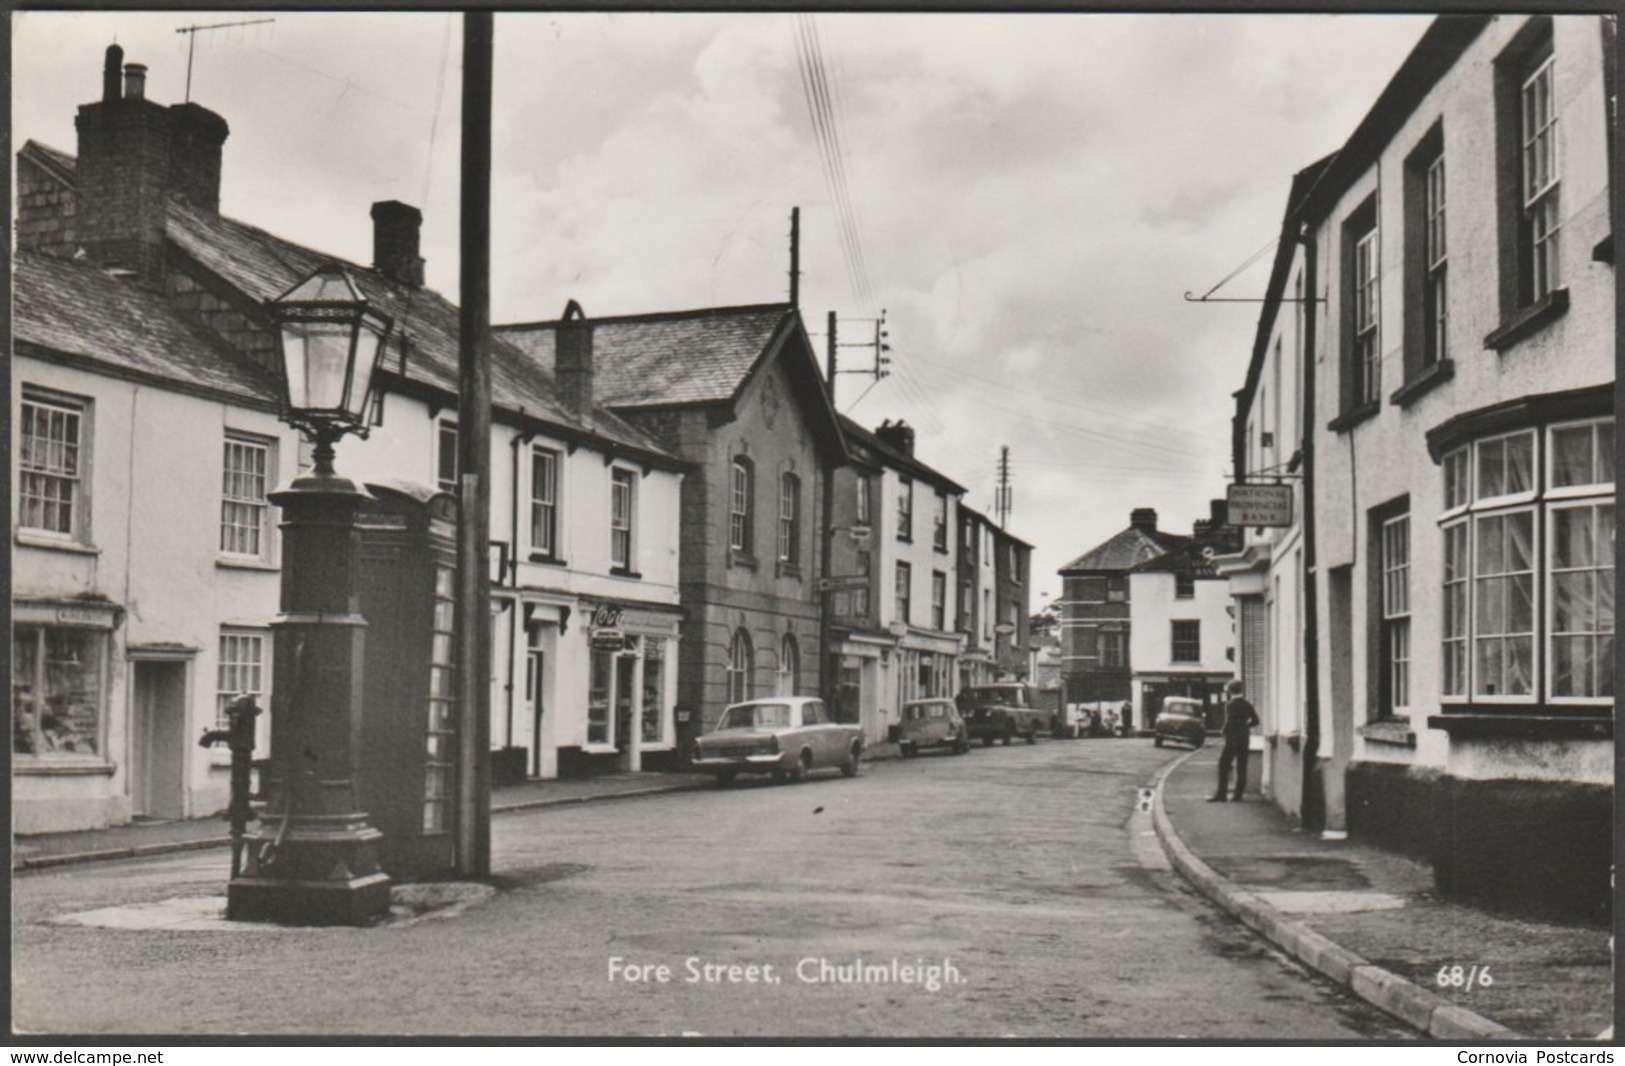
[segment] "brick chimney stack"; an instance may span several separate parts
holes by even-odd
[[[579,304],[572,298],[567,304],[563,317],[556,331],[555,348],[555,372],[561,401],[568,410],[584,417],[590,413],[593,402],[593,330]]]
[[[395,283],[415,288],[424,284],[424,260],[420,254],[421,211],[411,205],[392,200],[376,202],[371,206],[371,217],[374,223],[373,267]]]
[[[78,145],[75,192],[78,239],[94,261],[135,271],[147,285],[161,285],[168,201],[173,195],[209,212],[218,212],[222,145],[229,131],[223,118],[199,105],[185,104],[168,109],[145,96],[146,67],[138,63],[123,64],[122,94],[118,74],[123,51],[115,44],[105,52],[102,99],[79,107],[76,123]]]
[[[1210,513],[1209,522],[1212,529],[1220,529],[1228,526],[1227,500],[1222,498],[1210,499]]]
[[[1157,511],[1152,508],[1136,508],[1131,511],[1131,519],[1130,524],[1131,528],[1147,532],[1156,532],[1158,521]]]
[[[914,455],[915,439],[915,430],[900,418],[895,424],[888,420],[875,429],[875,435],[894,450],[910,457]]]

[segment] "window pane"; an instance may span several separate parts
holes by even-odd
[[[1506,482],[1504,490],[1508,493],[1529,492],[1534,486],[1533,469],[1533,434],[1521,434],[1507,439],[1505,453]]]
[[[1593,479],[1593,427],[1588,425],[1554,430],[1551,437],[1552,443],[1553,485],[1566,486],[1590,484]]]

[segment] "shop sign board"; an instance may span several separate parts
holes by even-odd
[[[1269,485],[1231,484],[1227,494],[1227,523],[1233,527],[1289,527],[1292,523],[1292,503],[1293,491],[1290,485]]]

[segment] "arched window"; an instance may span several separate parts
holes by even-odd
[[[728,702],[732,704],[751,699],[753,695],[753,651],[749,635],[743,627],[734,632],[730,650],[728,673]]]
[[[793,635],[787,633],[781,640],[778,685],[778,694],[787,696],[796,695],[797,683],[799,672],[799,652],[797,643]]]

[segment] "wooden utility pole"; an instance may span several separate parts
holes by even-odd
[[[799,278],[800,274],[799,263],[800,242],[799,207],[792,207],[791,222],[790,253],[789,301],[792,307],[799,307]]]
[[[827,379],[830,401],[833,409],[836,403],[836,384],[838,369],[837,314],[834,310],[828,312],[827,321],[828,375]]]
[[[490,873],[490,693],[491,629],[489,575],[490,443],[491,422],[490,317],[490,203],[493,16],[490,11],[471,11],[464,14],[460,235],[459,403],[458,408],[459,490],[457,632],[457,678],[459,701],[457,872],[465,877],[484,878]]]

